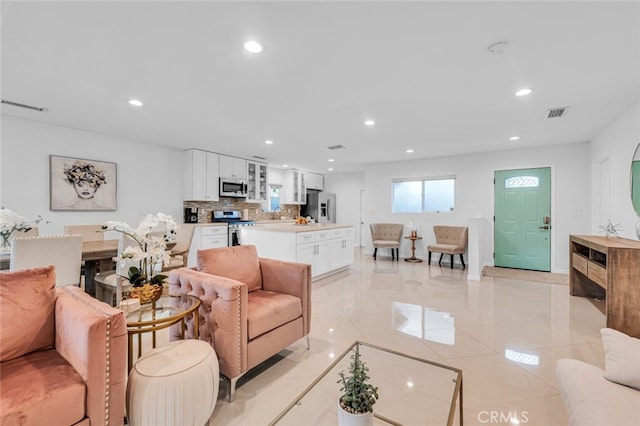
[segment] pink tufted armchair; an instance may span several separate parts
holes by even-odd
[[[203,302],[200,309],[200,338],[209,342],[213,347],[219,359],[220,372],[230,381],[229,401],[233,401],[237,380],[251,369],[303,337],[307,337],[308,348],[311,316],[311,265],[260,258],[254,245],[198,250],[196,268],[181,268],[169,272],[170,295],[187,294],[198,296]],[[180,338],[181,329],[175,327],[172,331],[172,338]],[[190,323],[186,333],[193,335]]]
[[[126,387],[127,335],[125,313],[96,300],[77,287],[70,286],[56,288],[55,266],[0,272],[0,425],[34,425],[123,425]]]

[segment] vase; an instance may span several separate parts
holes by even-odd
[[[141,286],[132,286],[129,288],[128,295],[129,298],[138,298],[141,305],[155,302],[161,298],[164,289],[162,285],[158,285],[146,283]]]
[[[373,426],[373,421],[374,417],[373,412],[361,413],[356,414],[345,411],[342,407],[339,400],[338,403],[338,426]]]

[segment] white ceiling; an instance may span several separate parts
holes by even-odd
[[[638,2],[319,2],[137,2],[2,2],[1,98],[50,109],[45,114],[3,105],[3,114],[168,146],[203,149],[244,157],[261,156],[274,165],[286,165],[325,173],[331,165],[336,172],[359,170],[371,163],[489,151],[587,141],[609,123],[640,100],[640,7]],[[259,56],[243,51],[243,43],[253,37],[266,46]],[[570,107],[565,118],[546,119],[547,108]],[[496,41],[508,41],[508,49],[501,55],[490,54],[487,47]],[[521,87],[533,87],[533,95],[517,98],[512,94]],[[137,109],[127,104],[128,98],[139,98],[146,106]],[[348,148],[330,152],[326,146],[343,144]],[[362,124],[367,117],[377,121],[372,128]],[[522,137],[517,143],[507,140],[514,135]]]

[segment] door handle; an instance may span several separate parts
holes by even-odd
[[[549,230],[551,227],[548,225],[543,225],[545,226],[540,226],[539,229]]]

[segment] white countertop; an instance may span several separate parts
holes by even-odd
[[[285,224],[268,224],[262,225],[258,222],[255,226],[242,228],[246,230],[256,230],[276,232],[286,232],[293,233],[337,229],[354,227],[350,224],[320,223],[316,223],[303,225],[299,225],[291,223]]]
[[[267,219],[265,220],[256,220],[256,225],[260,225],[269,224],[269,225],[274,224],[292,224],[295,222],[294,219],[283,219],[285,220],[279,219],[273,219],[271,220]]]

